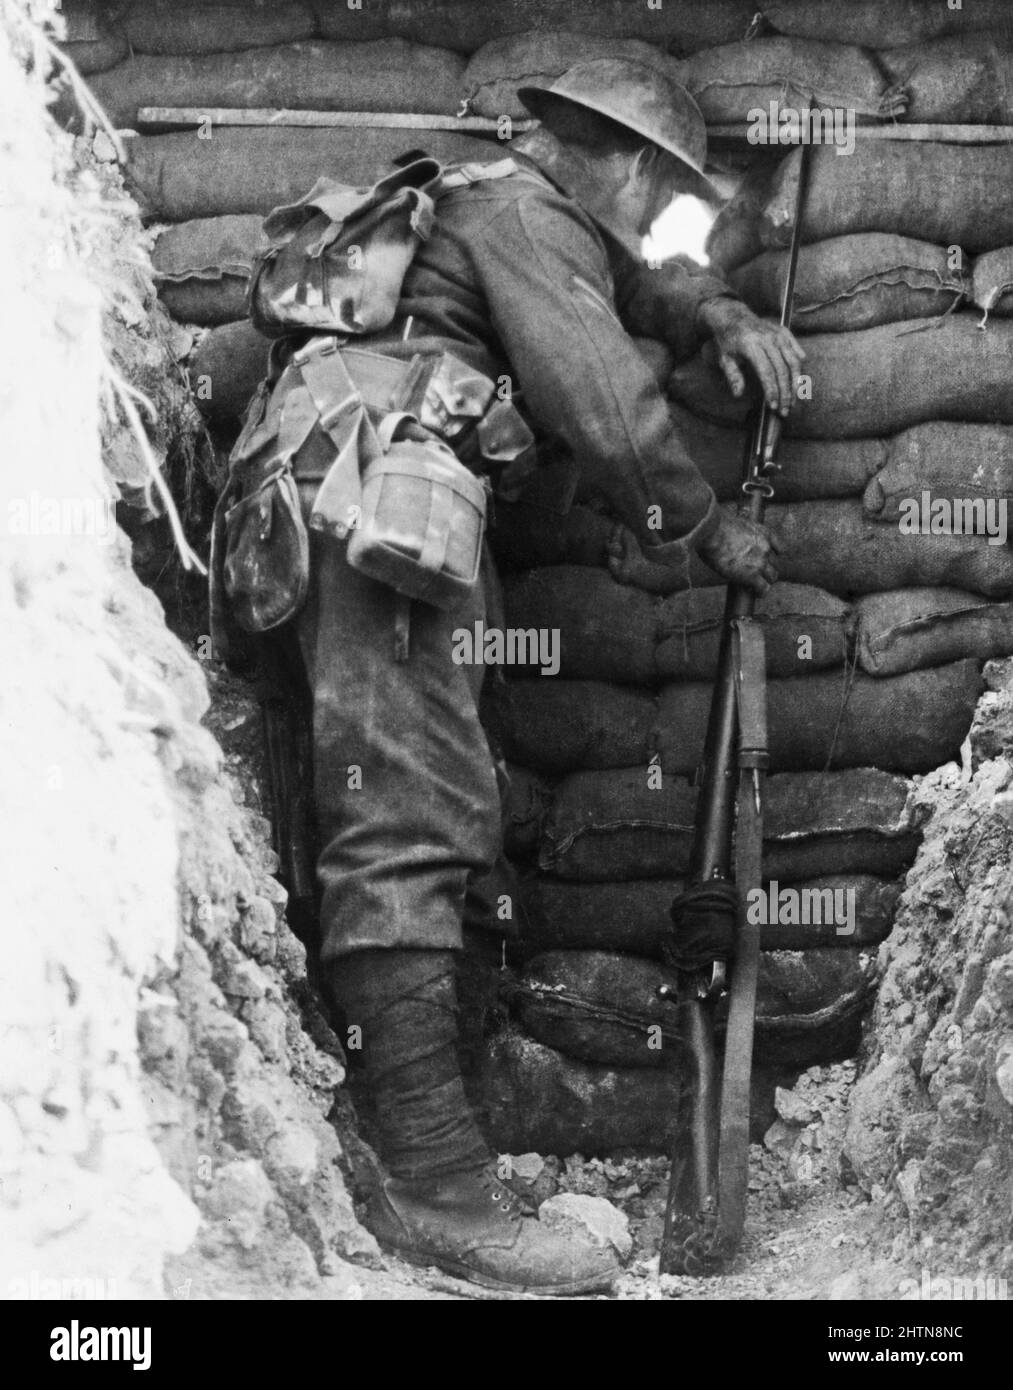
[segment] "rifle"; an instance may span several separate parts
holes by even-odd
[[[760,927],[747,921],[748,893],[761,882],[763,781],[769,760],[766,735],[766,668],[763,629],[754,617],[755,594],[743,585],[728,585],[717,671],[706,736],[687,889],[671,905],[674,930],[665,956],[678,968],[679,988],[660,987],[659,993],[678,1007],[681,1054],[687,1070],[679,1110],[660,1258],[661,1273],[701,1274],[718,1271],[738,1250],[744,1224],[748,1169],[750,1086]],[[762,523],[767,500],[775,494],[769,477],[775,470],[782,421],[764,400],[757,411],[746,455],[742,514]],[[795,217],[780,312],[780,325],[790,328],[810,147],[802,144]],[[720,1096],[714,1038],[716,1002],[727,992],[726,969],[733,961]]]

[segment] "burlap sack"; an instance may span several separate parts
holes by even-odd
[[[679,82],[681,69],[678,63],[656,45],[637,39],[628,39],[573,32],[540,30],[494,39],[484,45],[472,56],[462,77],[468,113],[491,118],[506,116],[530,119],[531,114],[518,99],[517,90],[520,86],[549,84],[573,65],[598,58],[628,59],[655,69]]]
[[[943,248],[909,238],[883,233],[864,233],[832,238],[802,248],[799,255],[791,326],[796,333],[843,332],[941,314],[955,307],[968,293],[967,277],[962,269],[950,269],[951,255]],[[760,314],[778,314],[788,262],[788,251],[771,249],[732,272],[728,280],[748,305]]]
[[[123,22],[126,36],[134,53],[169,55],[190,55],[213,54],[280,44],[313,37],[316,19],[307,5],[299,3],[274,3],[270,5],[246,5],[239,8],[234,4],[171,4],[161,0],[141,0],[130,6]]]
[[[1013,113],[1013,56],[1007,47],[1001,47],[990,33],[968,33],[939,39],[923,44],[913,44],[879,53],[876,59],[893,82],[906,90],[908,99],[904,120],[922,123],[1008,124]]]
[[[304,42],[200,56],[136,54],[107,73],[97,75],[92,85],[96,97],[118,127],[134,127],[140,106],[172,106],[242,108],[286,108],[380,112],[389,111],[454,114],[460,104],[463,63],[458,56],[441,49],[396,39],[354,44]]]
[[[862,669],[873,676],[888,676],[970,657],[985,659],[1013,655],[1013,603],[992,603],[966,591],[944,588],[916,588],[861,596],[856,603],[857,631],[857,658]]]
[[[1013,428],[996,425],[963,424],[940,419],[904,431],[888,442],[886,464],[869,481],[863,496],[863,509],[874,520],[896,526],[902,514],[902,505],[928,491],[933,499],[982,499],[1013,504]]]
[[[1009,179],[1013,152],[1008,144],[978,145],[861,140],[861,135],[851,156],[842,156],[826,145],[812,148],[811,175],[803,215],[803,239],[807,242],[853,233],[879,231],[914,237],[946,247],[956,245],[974,253],[1013,244],[1013,180]],[[767,246],[788,246],[795,214],[800,153],[796,151],[781,162],[762,215],[761,236]]]
[[[846,500],[768,507],[767,522],[778,531],[782,546],[777,565],[781,579],[801,584],[811,584],[842,596],[912,587],[943,586],[963,589],[997,599],[1013,594],[1013,551],[1007,546],[990,544],[980,535],[902,533],[896,525],[883,525],[868,517],[860,502]]]
[[[159,295],[175,319],[208,327],[244,318],[246,283],[256,249],[260,241],[262,220],[256,213],[190,221],[166,228],[159,235],[152,252],[152,263]]]
[[[211,128],[209,139],[200,139],[196,131],[128,139],[125,178],[131,191],[147,216],[173,222],[233,213],[258,212],[263,216],[275,206],[297,200],[323,175],[354,184],[370,185],[383,175],[394,158],[420,146],[440,161],[494,160],[503,156],[500,143],[460,135],[453,131],[420,131],[407,129],[247,128]]]
[[[771,100],[803,111],[811,106],[841,108],[868,116],[898,116],[906,106],[901,92],[892,89],[872,55],[853,45],[776,37],[753,39],[703,51],[681,64],[677,79],[691,92],[709,123],[748,122],[749,112],[759,107],[766,113]]]
[[[500,1152],[594,1156],[630,1148],[649,1152],[670,1153],[681,1081],[676,1068],[610,1068],[578,1062],[525,1036],[520,1030],[510,1026],[489,1039],[472,1094],[490,1140]],[[775,1085],[791,1084],[794,1073],[785,1068],[776,1074],[759,1067],[753,1071],[750,1110],[750,1131],[753,1142],[758,1142],[775,1117],[773,1102]]]
[[[663,600],[616,582],[607,572],[567,566],[529,571],[504,582],[506,623],[514,628],[558,630],[561,676],[649,685],[667,679],[710,679],[715,673],[726,589],[719,586],[690,590]],[[792,675],[843,664],[847,654],[849,629],[847,605],[821,591],[793,585],[778,585],[758,604],[757,615],[765,620],[768,674]]]
[[[1004,247],[997,250],[984,253],[975,260],[972,273],[972,298],[974,303],[985,312],[984,324],[989,315],[1008,316],[1013,314],[1013,247]]]
[[[768,0],[759,7],[763,21],[778,32],[833,42],[860,44],[864,47],[881,48],[911,43],[961,31],[1000,30],[1009,22],[1009,11],[1006,0],[977,0],[958,9],[929,0],[847,0],[846,5],[837,0]]]
[[[871,438],[806,441],[783,439],[778,454],[779,471],[771,477],[778,501],[784,502],[861,496],[871,478],[885,465],[888,455],[888,441]],[[687,450],[720,501],[737,501],[741,497],[745,452],[750,440],[746,428],[727,428],[693,414],[677,401],[670,401],[671,414]]]
[[[267,375],[267,357],[270,344],[246,319],[209,329],[187,363],[190,383],[198,409],[208,420],[225,425],[236,425],[260,382]]]
[[[969,660],[883,679],[837,672],[816,672],[802,679],[768,681],[767,690],[770,766],[778,772],[873,766],[906,773],[926,772],[955,757],[968,731],[982,686],[978,661]],[[536,678],[507,682],[491,699],[491,724],[509,760],[551,773],[644,765],[655,755],[667,773],[691,774],[700,762],[712,693],[708,682],[667,684],[656,698],[633,688],[590,681]]]
[[[590,883],[676,877],[688,872],[697,792],[685,779],[666,777],[657,791],[648,786],[648,769],[642,767],[572,774],[558,782],[541,814],[539,868],[554,877]],[[764,875],[792,883],[838,873],[866,873],[890,877],[909,865],[918,845],[918,824],[909,801],[909,784],[905,779],[871,768],[833,772],[773,775],[767,782],[764,810]]]
[[[744,37],[756,8],[747,0],[666,0],[656,8],[623,0],[512,0],[408,0],[368,0],[362,11],[369,10],[371,23],[383,24],[383,32],[472,54],[493,39],[534,31],[563,31],[625,40],[637,37],[684,54]],[[356,13],[350,19],[342,0],[313,0],[321,33],[354,40]]]
[[[586,1063],[627,1067],[664,1067],[678,1061],[677,1015],[671,1004],[657,996],[659,984],[677,987],[677,975],[649,958],[601,951],[567,950],[544,953],[529,961],[511,997],[511,1007],[526,1033],[545,1045]],[[756,1063],[805,1067],[843,1059],[856,1049],[858,1023],[871,994],[872,976],[867,958],[854,948],[768,954],[761,957],[757,993],[754,1056]]]
[[[657,958],[673,930],[668,907],[683,887],[683,880],[666,878],[594,883],[566,882],[541,873],[525,878],[521,884],[521,931],[525,944],[542,950],[557,949],[617,950]],[[819,947],[875,946],[889,933],[902,886],[899,881],[858,873],[847,875],[829,875],[796,884],[799,889],[823,893],[854,893],[854,933],[839,935],[835,920],[796,925],[774,921],[761,926],[761,948],[766,951],[809,950]]]
[[[929,325],[924,320],[878,326],[854,332],[810,335],[806,341],[805,377],[784,428],[795,438],[845,439],[893,434],[920,423],[936,419],[982,423],[1013,423],[1013,324],[998,318],[982,333],[973,314],[959,313]],[[721,372],[706,354],[699,354],[673,372],[668,388],[670,396],[697,415],[724,426],[743,424],[754,396],[733,397]]]
[[[127,57],[129,49],[126,37],[121,29],[115,28],[102,33],[96,39],[64,42],[58,45],[60,51],[66,55],[82,75],[89,76],[104,72],[114,67]]]

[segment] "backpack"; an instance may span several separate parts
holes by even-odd
[[[373,334],[388,327],[395,315],[405,275],[420,244],[429,237],[435,220],[437,202],[445,193],[474,182],[505,177],[518,170],[510,157],[490,164],[465,164],[445,169],[434,158],[409,156],[406,162],[368,189],[322,177],[300,201],[274,209],[262,224],[266,242],[255,258],[247,289],[247,309],[254,326],[269,338],[297,332],[332,333],[344,336]]]

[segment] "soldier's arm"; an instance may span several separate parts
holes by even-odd
[[[665,399],[618,315],[610,268],[602,243],[581,214],[563,199],[520,198],[490,221],[472,249],[494,326],[514,370],[528,410],[542,429],[566,441],[588,482],[604,495],[656,561],[683,564],[689,546],[696,547],[716,530],[719,517],[713,493],[693,463],[675,427]]]
[[[737,299],[732,289],[718,276],[678,259],[652,264],[637,261],[625,251],[618,249],[615,263],[616,297],[620,315],[632,334],[657,339],[667,343],[680,362],[696,352],[707,335],[706,316],[700,313],[703,306],[721,298]]]

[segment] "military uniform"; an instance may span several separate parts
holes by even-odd
[[[731,292],[721,279],[680,267],[649,269],[607,226],[595,221],[579,202],[583,167],[545,130],[513,146],[516,174],[454,191],[441,200],[436,228],[410,267],[394,325],[361,345],[406,362],[417,353],[448,351],[495,381],[508,378],[540,440],[564,445],[587,485],[603,495],[655,560],[680,565],[717,524],[716,502],[679,437],[664,398],[630,334],[665,339],[681,357],[697,347],[696,313],[703,302]],[[309,602],[300,620],[300,636],[314,694],[315,782],[321,843],[324,959],[375,947],[459,949],[466,882],[489,869],[499,849],[500,811],[492,757],[477,714],[483,669],[454,664],[452,632],[487,616],[490,567],[467,605],[452,613],[413,603],[408,661],[398,659],[393,635],[397,600],[392,590],[350,569],[334,539],[314,535]]]

